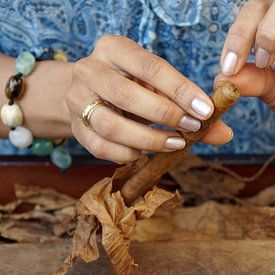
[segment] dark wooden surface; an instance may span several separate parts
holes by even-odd
[[[239,275],[247,274],[252,275],[275,274],[275,241],[249,241],[244,240],[238,241],[227,241],[223,240],[219,241],[160,242],[132,243],[130,248],[131,254],[139,265],[138,275],[151,275],[208,274]],[[50,274],[60,266],[69,252],[70,244],[69,240],[49,243],[41,244],[22,244],[0,245],[0,274],[7,275],[15,274],[30,275],[45,275]],[[102,257],[94,263],[86,264],[79,259],[67,275],[113,275],[115,274],[109,261],[101,249]]]
[[[275,274],[275,241],[228,241],[168,243],[134,243],[131,247],[131,253],[140,265],[139,274],[173,275],[186,274]],[[47,161],[41,160],[35,161],[26,159],[22,160],[0,159],[0,204],[6,203],[14,198],[13,189],[14,183],[26,184],[52,188],[77,198],[81,196],[90,186],[105,176],[111,176],[116,166],[103,162],[79,161],[65,173],[61,172]],[[49,274],[59,266],[69,252],[70,244],[69,240],[54,243],[36,244],[20,244],[0,245],[0,274],[26,274],[30,275]],[[83,274],[110,275],[114,274],[111,265],[104,254],[96,263],[88,264],[78,261],[69,274]],[[275,183],[275,166],[271,165],[261,177],[254,182],[248,184],[241,194],[243,196],[253,195],[266,187]],[[257,172],[262,164],[235,164],[231,162],[227,167],[244,176],[250,176]]]
[[[4,162],[0,160],[0,203],[2,204],[14,199],[13,186],[16,183],[27,185],[37,185],[42,187],[51,188],[77,198],[81,196],[89,187],[102,178],[112,175],[115,168],[115,166],[108,163],[81,163],[73,165],[71,168],[64,172],[61,171],[56,167],[47,161],[31,161],[27,160],[13,161],[6,161]]]
[[[77,198],[81,196],[89,187],[104,177],[111,176],[117,166],[106,162],[96,162],[92,160],[83,159],[77,160],[73,166],[66,172],[62,172],[56,167],[52,165],[49,161],[41,159],[32,159],[21,158],[17,159],[9,158],[0,158],[0,203],[2,204],[14,199],[13,186],[16,183],[31,185],[37,185],[43,187],[53,188],[59,191]],[[250,196],[271,185],[275,184],[275,166],[273,163],[265,172],[262,176],[255,181],[248,184],[246,188],[241,192],[240,196]],[[232,160],[231,163],[226,165],[228,167],[239,174],[245,176],[250,176],[256,173],[263,164],[232,164]]]

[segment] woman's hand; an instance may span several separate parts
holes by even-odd
[[[168,152],[183,149],[186,144],[178,132],[152,128],[145,124],[141,123],[141,119],[184,131],[198,131],[201,125],[200,120],[204,120],[210,117],[213,111],[213,105],[210,99],[203,91],[164,60],[148,52],[131,40],[123,37],[112,35],[106,35],[99,40],[92,55],[77,62],[74,67],[72,84],[65,99],[72,114],[72,132],[79,142],[98,158],[105,159],[120,163],[124,163],[137,159],[142,151]],[[221,122],[217,122],[204,138],[204,142],[219,145],[231,141],[233,131]],[[82,122],[81,115],[86,106],[99,97],[115,106],[117,111],[105,106],[96,109],[92,115],[90,121],[91,127],[87,128]]]
[[[258,68],[265,68],[270,66],[275,70],[275,1],[271,0],[250,0],[243,6],[230,30],[225,43],[221,58],[221,63],[222,73],[227,76],[235,75],[243,68],[252,49],[254,46],[255,58],[255,63]]]

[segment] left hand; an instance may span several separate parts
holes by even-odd
[[[249,0],[240,11],[235,21],[230,29],[227,37],[224,46],[221,58],[221,66],[223,75],[228,76],[235,75],[243,68],[252,49],[254,46],[255,58],[255,65],[259,68],[266,68],[270,66],[275,70],[275,0]]]

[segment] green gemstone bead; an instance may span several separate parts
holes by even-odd
[[[71,166],[72,162],[72,158],[68,150],[62,146],[55,147],[51,154],[51,159],[54,164],[61,169],[64,170],[68,169]]]
[[[31,150],[34,155],[42,156],[46,156],[51,154],[53,150],[54,149],[53,144],[50,140],[44,139],[35,139],[32,145]]]
[[[15,66],[17,74],[18,73],[22,73],[23,75],[27,75],[31,73],[33,70],[35,66],[36,62],[35,57],[29,52],[22,52],[16,59]]]

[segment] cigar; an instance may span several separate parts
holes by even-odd
[[[187,150],[193,143],[200,140],[206,133],[209,128],[225,113],[237,102],[240,96],[239,88],[234,84],[227,81],[217,85],[210,97],[214,105],[214,111],[212,116],[208,120],[202,121],[201,127],[198,132],[190,132],[180,133],[186,142],[186,146],[183,150],[166,153],[158,153],[149,159],[141,169],[129,179],[126,182],[121,189],[121,193],[128,205],[142,195],[143,195],[155,185],[163,175],[183,157],[183,152]]]

